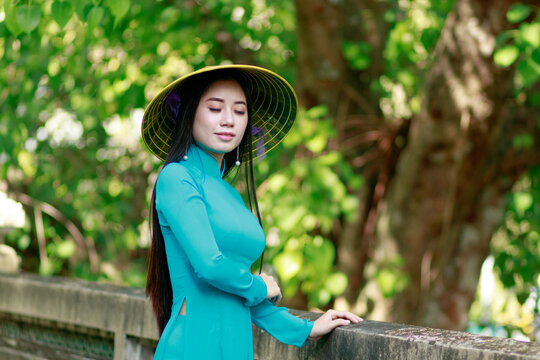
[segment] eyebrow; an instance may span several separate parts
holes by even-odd
[[[220,98],[213,97],[211,98],[206,99],[206,102],[211,101],[215,101],[223,103],[225,102],[224,100]],[[236,104],[240,104],[247,105],[245,101],[237,101],[233,103]]]

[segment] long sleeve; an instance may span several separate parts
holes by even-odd
[[[190,172],[183,166],[172,162],[163,168],[158,178],[156,188],[156,204],[160,225],[169,227],[186,255],[197,276],[219,289],[245,298],[245,306],[253,306],[259,304],[266,298],[267,292],[266,285],[261,277],[251,274],[248,267],[242,265],[225,257],[217,246],[208,216],[204,200]]]
[[[267,299],[258,305],[250,308],[253,323],[260,328],[264,330],[281,342],[287,344],[301,347],[305,344],[313,326],[313,322],[306,319],[302,319],[293,315],[284,307],[276,307]]]

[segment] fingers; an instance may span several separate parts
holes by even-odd
[[[348,320],[353,323],[357,323],[362,321],[364,320],[360,317],[352,313],[348,312],[340,311],[330,310],[327,312],[331,317],[332,320],[339,319],[343,319]]]
[[[337,327],[348,325],[352,322],[349,320],[343,319],[339,318],[341,319],[332,320],[332,327],[335,329]]]
[[[332,331],[336,328],[342,326],[348,325],[352,323],[357,323],[364,320],[363,319],[354,314],[349,312],[332,310],[329,310],[321,316],[316,320],[314,324],[311,332],[309,336],[310,339],[315,340],[327,334]]]
[[[267,298],[270,299],[277,297],[278,298],[277,300],[281,299],[282,295],[279,286],[276,281],[273,277],[265,274],[260,274],[261,277],[265,283],[267,287]]]

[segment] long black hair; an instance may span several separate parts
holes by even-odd
[[[180,99],[180,105],[175,118],[170,120],[174,125],[171,146],[163,167],[172,162],[179,162],[187,152],[188,148],[194,143],[193,134],[193,125],[196,111],[201,97],[214,82],[221,80],[233,80],[239,83],[243,90],[247,101],[248,121],[244,135],[239,145],[242,156],[242,161],[245,165],[245,178],[249,207],[256,215],[262,226],[257,200],[253,169],[252,148],[251,113],[249,95],[246,91],[242,78],[237,70],[231,69],[227,70],[217,70],[209,73],[205,73],[186,79],[179,88],[175,89]],[[146,294],[151,300],[157,322],[160,336],[170,317],[173,297],[171,281],[165,249],[165,245],[159,222],[156,206],[156,188],[154,184],[150,207],[150,221],[152,244],[149,259],[149,265],[146,288]],[[224,177],[235,167],[237,153],[236,149],[224,155]]]

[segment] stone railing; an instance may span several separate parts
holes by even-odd
[[[151,308],[142,289],[120,287],[63,278],[45,278],[28,274],[0,274],[0,359],[95,359],[134,360],[151,359],[158,335]],[[365,321],[359,324],[343,327],[317,341],[310,341],[302,349],[282,344],[259,329],[254,328],[254,346],[256,358],[265,360],[306,359],[479,359],[487,360],[534,359],[540,360],[540,343],[526,343],[513,340],[473,335],[466,333],[370,321]],[[317,314],[305,312],[295,312],[298,316],[315,319]]]

